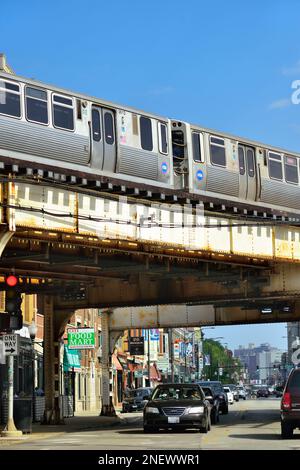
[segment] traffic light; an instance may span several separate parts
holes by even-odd
[[[15,330],[21,329],[23,325],[22,312],[21,307],[22,301],[21,292],[19,286],[19,277],[12,275],[8,275],[5,280],[6,287],[5,302],[5,310],[10,316],[10,329]]]
[[[258,371],[260,369],[259,365],[257,365],[256,368]]]

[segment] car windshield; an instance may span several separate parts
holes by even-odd
[[[152,399],[155,400],[186,400],[184,399],[191,400],[201,400],[202,398],[201,393],[198,387],[191,387],[193,386],[185,387],[181,387],[171,386],[169,387],[161,387],[157,388],[153,395]]]
[[[150,395],[150,391],[149,391],[146,389],[137,389],[135,390],[130,390],[128,393],[128,397],[133,398],[137,397],[138,398],[143,397],[147,395]]]
[[[231,391],[229,387],[223,387],[224,391],[226,392],[230,392]]]

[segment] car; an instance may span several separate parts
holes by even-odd
[[[129,390],[126,394],[123,400],[122,405],[122,411],[123,413],[127,412],[138,411],[142,410],[147,402],[153,390],[153,388],[147,387],[143,388],[140,388]]]
[[[218,395],[219,397],[220,403],[219,408],[221,413],[224,414],[228,414],[228,398],[226,393],[224,392],[223,387],[220,381],[200,381],[198,382],[197,382],[201,387],[206,386],[211,387],[214,391],[214,395]]]
[[[263,387],[259,388],[256,392],[257,399],[258,398],[262,398],[260,397],[266,398],[270,396],[270,393],[267,387]]]
[[[230,387],[226,386],[223,386],[223,389],[227,395],[228,401],[229,404],[233,404],[234,402],[233,392],[231,391]]]
[[[284,387],[283,385],[279,385],[274,388],[274,393],[273,391],[274,396],[278,398],[278,397],[282,397],[283,393]]]
[[[233,393],[233,397],[235,401],[239,401],[239,394],[237,388],[238,387],[234,384],[226,384],[222,386],[225,387],[229,387],[232,393]]]
[[[211,419],[211,424],[217,424],[219,421],[219,416],[220,412],[219,408],[220,404],[220,399],[218,394],[214,392],[214,389],[210,387],[207,386],[203,386],[201,387],[205,395],[206,400],[210,401],[211,407],[211,415],[210,413]]]
[[[294,429],[300,428],[300,368],[296,368],[291,370],[286,383],[281,401],[281,437],[284,439],[292,438]]]
[[[243,398],[241,399],[246,400],[247,394],[245,388],[242,386],[238,386],[237,388],[239,396],[239,398]]]
[[[154,432],[160,429],[179,429],[196,428],[202,433],[206,433],[210,430],[211,424],[210,416],[211,406],[209,402],[206,398],[200,386],[194,383],[190,384],[184,384],[171,383],[167,384],[159,384],[153,392],[143,411],[143,426],[144,432]]]

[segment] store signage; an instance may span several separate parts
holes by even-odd
[[[93,328],[70,328],[67,330],[68,342],[68,349],[95,349],[95,333]]]
[[[130,337],[129,342],[129,351],[130,355],[144,355],[144,337],[142,336],[138,336],[134,337]]]

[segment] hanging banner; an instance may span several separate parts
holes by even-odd
[[[142,336],[138,336],[134,337],[130,337],[129,340],[129,351],[130,355],[144,355],[144,337]]]
[[[150,340],[153,341],[159,341],[159,329],[151,329],[150,332]]]

